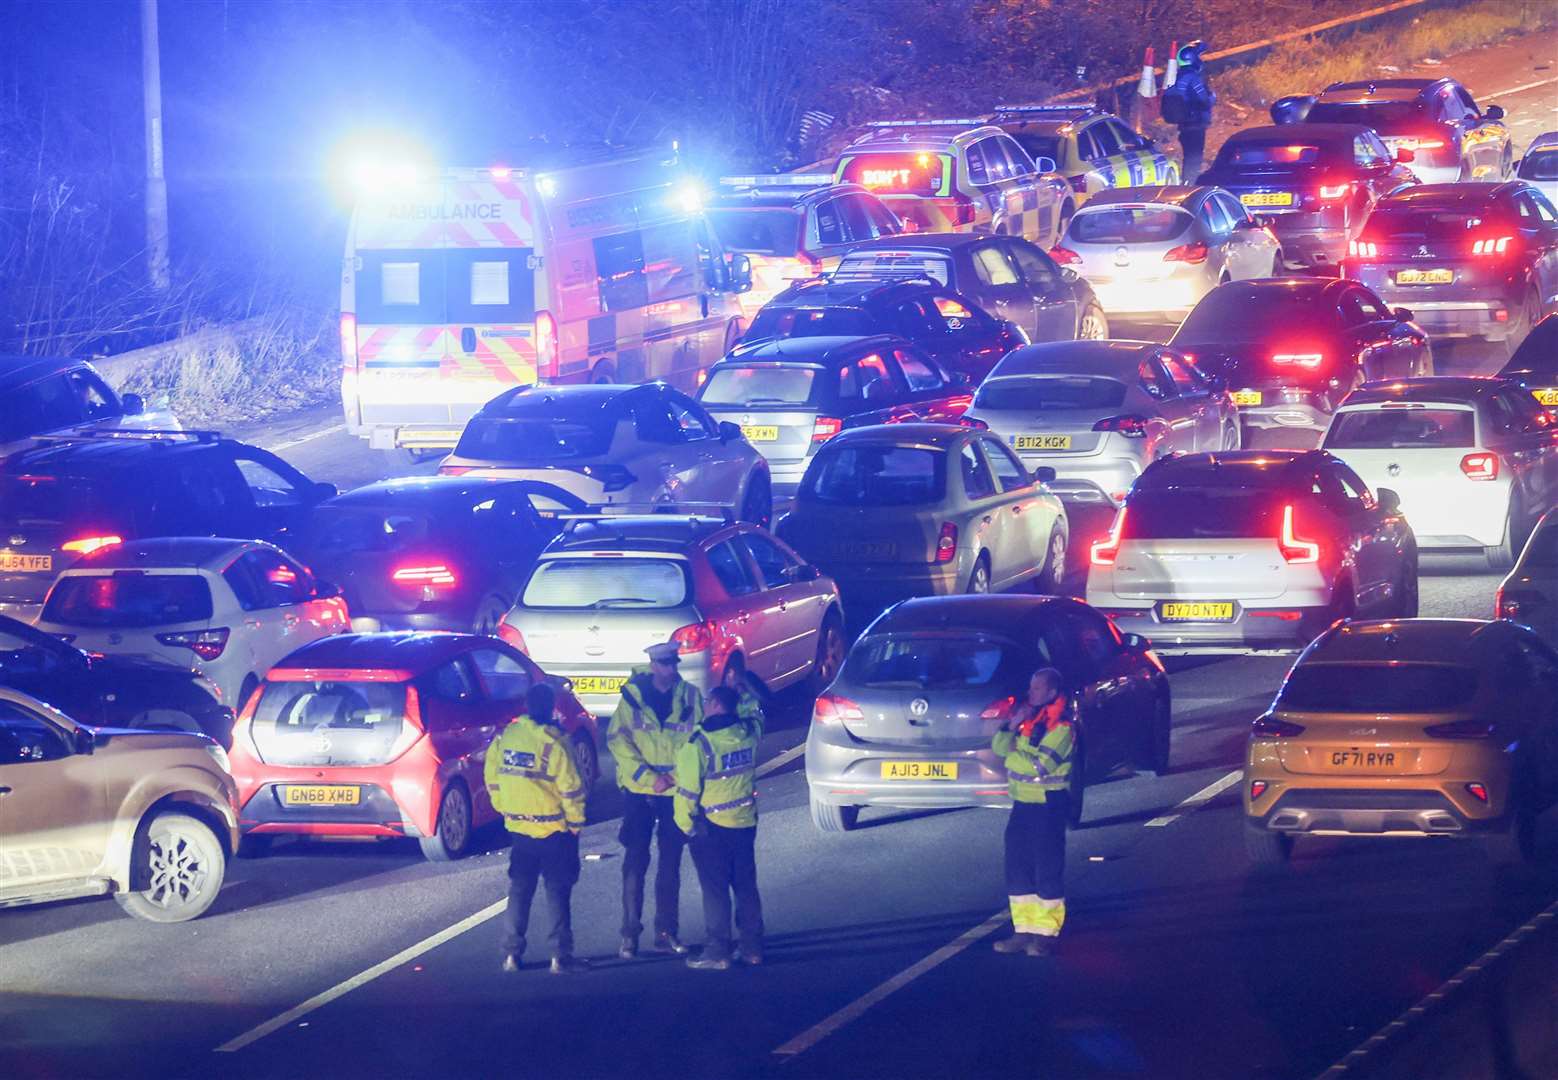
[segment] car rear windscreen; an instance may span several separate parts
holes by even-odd
[[[115,628],[149,627],[209,620],[214,612],[209,585],[203,576],[194,574],[160,574],[137,570],[125,570],[106,575],[63,575],[50,590],[41,617],[42,621],[69,626]]]
[[[837,280],[896,279],[928,277],[942,285],[948,285],[951,279],[950,260],[947,255],[923,252],[883,251],[865,251],[845,255],[832,277]]]
[[[79,476],[18,474],[0,476],[0,522],[21,525],[47,525],[82,524],[110,520],[101,488],[97,482]]]
[[[511,462],[544,462],[573,460],[604,455],[610,446],[618,413],[594,405],[569,411],[565,405],[555,404],[556,412],[552,416],[541,413],[519,416],[475,416],[467,423],[455,450],[456,455],[478,459]]]
[[[1168,241],[1186,233],[1192,221],[1191,215],[1181,209],[1170,207],[1102,207],[1093,209],[1084,209],[1075,216],[1066,237],[1085,243],[1145,244]]]
[[[1474,446],[1474,413],[1468,409],[1387,408],[1344,412],[1335,417],[1326,435],[1323,446],[1328,449],[1462,448]]]
[[[1375,212],[1368,218],[1365,235],[1376,242],[1419,243],[1427,241],[1470,242],[1474,230],[1493,225],[1476,210],[1439,210],[1398,208]]]
[[[820,382],[818,369],[802,367],[756,367],[718,366],[712,370],[699,396],[702,403],[708,406],[801,407],[813,404]]]
[[[1215,164],[1219,167],[1265,168],[1278,169],[1296,166],[1316,165],[1329,157],[1319,145],[1307,144],[1229,143],[1225,145],[1219,154]]]
[[[1177,487],[1137,490],[1130,495],[1123,536],[1130,539],[1233,539],[1278,537],[1281,521],[1280,506],[1273,492],[1241,487]]]
[[[994,692],[1016,693],[1025,688],[1027,675],[1019,649],[1009,644],[973,635],[902,635],[890,633],[862,640],[851,650],[841,676],[844,685],[880,690],[901,690],[918,692],[970,690],[989,687]]]
[[[845,157],[840,180],[861,185],[879,194],[934,196],[939,189],[943,171],[943,160],[938,154],[913,151],[858,154]]]
[[[974,408],[996,410],[1057,410],[1061,409],[1106,410],[1118,408],[1123,404],[1128,389],[1123,383],[1109,378],[1078,376],[1019,377],[1013,376],[987,380],[980,387],[974,401]]]
[[[769,305],[760,310],[743,336],[743,340],[748,341],[826,336],[863,336],[875,332],[873,321],[865,312],[854,308],[835,307],[825,308],[792,308]]]
[[[1346,664],[1321,662],[1297,665],[1279,692],[1275,707],[1296,710],[1375,714],[1399,712],[1410,713],[1442,713],[1462,708],[1474,697],[1478,684],[1474,669],[1450,665],[1415,663]]]
[[[796,256],[800,234],[801,216],[791,210],[723,207],[707,209],[705,215],[714,228],[724,249],[734,252],[784,257]]]
[[[269,764],[287,766],[362,766],[386,763],[403,749],[407,684],[395,682],[343,681],[267,681],[257,703],[250,730],[261,760]]]
[[[1558,146],[1552,146],[1528,152],[1522,160],[1518,172],[1519,178],[1535,181],[1547,181],[1558,180]]]
[[[309,524],[306,546],[311,554],[343,555],[367,552],[391,553],[404,551],[427,540],[433,531],[433,522],[424,513],[363,507],[326,506],[316,510]]]
[[[1259,342],[1275,333],[1300,327],[1315,327],[1316,322],[1329,329],[1329,321],[1321,316],[1322,309],[1316,293],[1302,290],[1279,288],[1252,290],[1222,287],[1209,292],[1192,310],[1174,336],[1175,343],[1228,342]]]
[[[550,558],[537,564],[523,592],[521,603],[526,608],[603,610],[646,610],[676,608],[688,602],[690,589],[686,563],[680,560],[632,557]]]
[[[1365,126],[1379,131],[1413,121],[1427,119],[1423,101],[1415,99],[1404,101],[1381,101],[1362,103],[1330,102],[1318,102],[1311,107],[1305,119],[1308,123],[1333,123]]]
[[[802,497],[819,503],[860,506],[906,506],[940,502],[945,490],[945,451],[933,448],[886,445],[829,446],[825,444],[808,468],[801,485]]]

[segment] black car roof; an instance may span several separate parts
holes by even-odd
[[[830,336],[769,338],[738,346],[732,353],[719,362],[720,366],[736,366],[743,363],[758,362],[786,362],[824,364],[853,358],[864,350],[877,350],[913,344],[895,335],[879,334],[862,336]]]
[[[870,634],[920,630],[975,629],[1009,634],[1013,627],[1058,610],[1088,606],[1070,597],[1003,594],[972,595],[913,598],[896,604],[881,615],[870,628]]]
[[[76,475],[124,471],[143,467],[150,462],[203,454],[230,441],[221,438],[133,437],[101,435],[60,437],[39,436],[40,445],[26,449],[6,458],[0,468],[11,474],[49,472]]]
[[[1292,143],[1350,141],[1360,134],[1371,133],[1372,129],[1362,125],[1350,124],[1301,122],[1303,123],[1276,125],[1243,129],[1230,135],[1224,145],[1278,145]]]
[[[971,245],[988,241],[994,238],[989,234],[969,233],[936,232],[926,233],[902,234],[878,238],[850,246],[850,253],[883,249],[898,250],[930,250],[946,252],[955,251]]]
[[[1433,376],[1368,382],[1349,394],[1342,404],[1346,405],[1417,399],[1472,403],[1509,384],[1506,380],[1494,377],[1449,376]]]
[[[44,377],[61,372],[80,369],[90,369],[90,365],[81,360],[71,358],[43,357],[20,355],[0,355],[0,393],[25,385]]]
[[[491,497],[514,491],[523,491],[538,487],[537,481],[507,479],[496,477],[440,476],[399,477],[368,484],[337,495],[324,504],[331,506],[435,505],[444,502],[460,502],[484,495]]]
[[[1453,209],[1481,207],[1500,195],[1521,189],[1526,185],[1521,181],[1469,182],[1417,185],[1389,195],[1377,204],[1377,208],[1440,209]]]
[[[1530,332],[1517,348],[1509,361],[1498,373],[1502,377],[1521,379],[1532,377],[1549,379],[1558,373],[1558,312],[1545,317]]]
[[[1440,78],[1398,78],[1348,81],[1335,83],[1328,86],[1322,91],[1321,96],[1335,92],[1346,92],[1361,91],[1367,94],[1372,94],[1378,90],[1411,90],[1415,96],[1447,80]],[[1392,96],[1387,100],[1403,100],[1397,96]]]
[[[818,278],[797,282],[773,298],[765,307],[860,307],[868,303],[889,302],[941,287],[924,280],[895,280],[867,277],[849,277],[841,279]]]
[[[1284,292],[1295,298],[1320,295],[1344,289],[1357,283],[1350,279],[1338,278],[1283,277],[1279,278],[1263,278],[1221,283],[1215,290],[1222,296],[1256,295],[1261,293]]]

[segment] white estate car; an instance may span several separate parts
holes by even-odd
[[[318,582],[308,570],[269,543],[222,538],[160,538],[115,545],[98,550],[63,572],[51,587],[36,626],[90,653],[150,656],[197,670],[219,688],[224,702],[238,710],[272,665],[305,643],[349,629],[348,609],[335,588]]]
[[[1483,555],[1494,570],[1511,567],[1537,519],[1558,500],[1558,425],[1525,388],[1510,380],[1478,378],[1422,378],[1366,384],[1348,396],[1333,416],[1321,445],[1356,471],[1366,483],[1395,489],[1423,553]]]

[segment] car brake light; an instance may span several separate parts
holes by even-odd
[[[1208,246],[1200,241],[1172,248],[1163,255],[1163,262],[1181,262],[1189,264],[1199,264],[1205,261],[1209,254]]]
[[[394,570],[391,577],[396,584],[412,587],[454,587],[457,583],[457,578],[450,568],[441,563],[437,564],[409,565],[402,566]]]
[[[714,640],[714,623],[706,621],[699,623],[689,624],[679,628],[672,633],[670,640],[677,645],[679,653],[684,655],[707,650],[712,647]]]
[[[1505,255],[1514,239],[1511,235],[1479,238],[1473,242],[1472,251],[1474,255],[1481,256]]]
[[[1305,730],[1303,726],[1285,721],[1279,720],[1269,714],[1265,714],[1259,717],[1252,723],[1251,732],[1252,737],[1269,738],[1286,738],[1298,736]]]
[[[83,537],[68,541],[61,545],[62,551],[86,555],[107,547],[122,544],[123,538],[117,535]]]
[[[1493,724],[1485,719],[1470,719],[1427,726],[1423,729],[1426,735],[1436,738],[1458,740],[1477,740],[1490,738],[1493,733]]]
[[[934,560],[938,563],[946,563],[955,559],[958,534],[957,525],[951,522],[942,523],[937,543]]]
[[[1250,783],[1250,796],[1251,800],[1258,799],[1265,791],[1268,786],[1266,781],[1255,780]]]
[[[1274,353],[1271,357],[1272,363],[1281,366],[1297,366],[1312,370],[1318,368],[1325,358],[1322,353]]]
[[[841,431],[843,422],[841,418],[821,416],[815,418],[811,435],[811,442],[816,443],[825,442]]]
[[[222,654],[229,638],[230,632],[228,628],[162,633],[155,635],[157,640],[164,645],[189,648],[203,661],[212,661],[218,659]]]
[[[1318,190],[1319,198],[1323,201],[1338,201],[1349,197],[1354,189],[1351,181],[1336,185],[1321,185]]]
[[[1461,471],[1468,479],[1476,481],[1486,481],[1497,480],[1499,473],[1499,458],[1495,453],[1482,452],[1465,455],[1460,462]]]
[[[1149,421],[1145,416],[1133,415],[1120,415],[1101,419],[1093,425],[1092,430],[1099,432],[1115,432],[1128,437],[1137,438],[1146,437]]]
[[[546,310],[536,312],[534,326],[537,372],[539,377],[556,378],[558,371],[559,347],[558,326],[553,316]]]
[[[528,655],[528,649],[522,632],[505,620],[499,622],[497,629],[498,638],[522,653]]]
[[[1083,261],[1079,253],[1058,245],[1049,249],[1049,254],[1052,260],[1059,265],[1081,265]]]
[[[339,329],[344,367],[355,369],[358,363],[357,321],[354,313],[342,312],[339,319]]]
[[[851,700],[837,695],[823,694],[816,699],[813,712],[813,722],[819,724],[836,723],[853,720],[863,720],[864,714],[860,707]]]
[[[1092,565],[1109,566],[1114,565],[1121,542],[1128,509],[1122,508],[1114,521],[1106,538],[1092,543],[1090,550],[1090,560]]]
[[[1320,547],[1318,543],[1300,538],[1296,535],[1294,522],[1295,508],[1292,504],[1286,504],[1283,509],[1282,525],[1279,545],[1284,559],[1289,563],[1315,563],[1319,561]]]
[[[1401,136],[1390,140],[1396,149],[1406,149],[1414,151],[1436,149],[1441,149],[1446,145],[1443,139],[1431,137],[1423,137]]]
[[[1354,239],[1348,241],[1348,258],[1371,259],[1378,257],[1378,244],[1372,241]]]
[[[980,714],[980,718],[986,720],[1004,720],[1009,717],[1017,702],[1016,697],[1009,695],[996,700],[986,707]]]

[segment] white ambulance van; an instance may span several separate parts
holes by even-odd
[[[342,399],[347,429],[378,449],[424,452],[453,448],[467,419],[492,397],[518,384],[665,381],[689,391],[740,335],[738,294],[752,285],[749,259],[725,254],[703,213],[700,190],[679,167],[674,151],[658,151],[541,169],[510,167],[446,169],[435,177],[392,184],[360,200],[351,220],[343,269],[340,325],[343,355]]]

